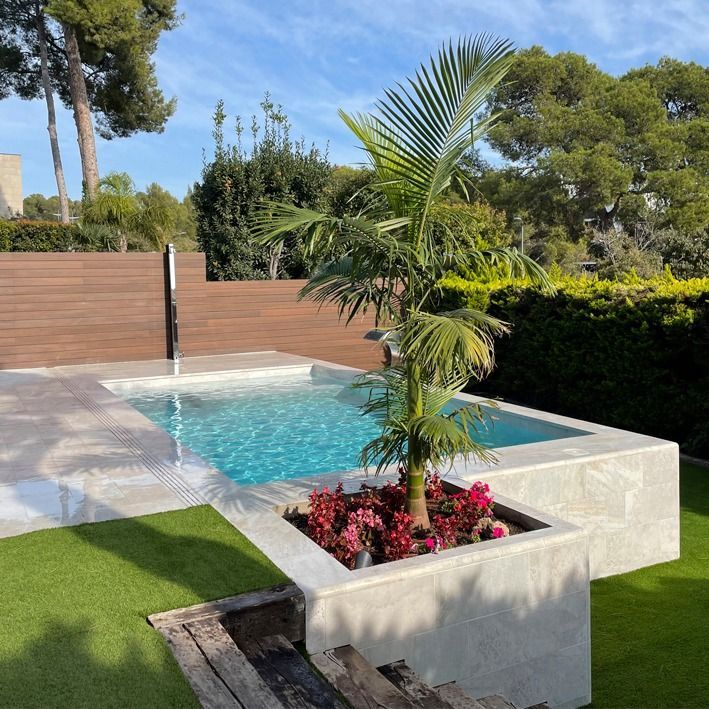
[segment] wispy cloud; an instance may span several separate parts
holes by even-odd
[[[293,133],[323,147],[329,143],[331,160],[341,163],[360,161],[360,153],[336,114],[339,106],[348,111],[369,110],[384,87],[407,75],[448,37],[486,31],[508,37],[521,47],[539,43],[551,51],[574,51],[586,54],[604,70],[620,73],[635,65],[653,62],[665,54],[707,63],[709,28],[708,0],[591,0],[323,0],[182,0],[179,7],[187,16],[182,26],[162,38],[156,58],[159,80],[166,93],[178,97],[178,109],[163,133],[99,143],[100,170],[126,170],[140,186],[155,180],[179,194],[199,176],[203,149],[211,150],[211,117],[216,101],[223,97],[228,113],[246,116],[258,111],[264,92],[270,90],[275,101],[283,104],[293,124]],[[26,191],[55,192],[42,102],[0,101],[0,150],[24,153]],[[64,155],[71,193],[80,193],[80,174],[72,117],[63,109],[59,115]]]

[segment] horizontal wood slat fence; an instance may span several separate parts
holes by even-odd
[[[169,354],[164,255],[143,253],[1,253],[0,258],[0,369],[166,358]],[[204,254],[178,254],[176,260],[180,348],[186,356],[277,350],[364,368],[376,367],[382,356],[376,344],[362,338],[373,325],[371,317],[344,326],[333,307],[319,309],[311,302],[298,302],[296,296],[305,281],[206,282]]]

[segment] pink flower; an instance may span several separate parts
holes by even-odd
[[[494,539],[505,537],[505,533],[503,529],[497,526],[493,528],[492,533]]]
[[[434,539],[429,537],[425,540],[425,544],[429,551],[433,551],[436,547],[436,543]]]

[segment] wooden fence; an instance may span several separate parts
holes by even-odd
[[[0,258],[0,369],[166,358],[169,352],[163,254],[69,253],[1,253]],[[365,368],[376,366],[381,356],[377,346],[362,337],[373,325],[370,318],[344,326],[333,307],[320,309],[310,302],[297,302],[296,295],[304,281],[206,282],[204,254],[177,254],[177,287],[180,348],[186,356],[278,350]]]

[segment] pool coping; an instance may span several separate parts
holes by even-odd
[[[445,479],[469,482],[485,480],[493,492],[582,527],[591,535],[589,562],[593,579],[677,558],[679,554],[678,445],[673,442],[500,401],[496,402],[500,410],[583,431],[590,435],[524,444],[496,449],[497,464],[455,458],[448,469],[440,472]],[[312,489],[341,480],[347,487],[368,476],[364,470],[357,469],[307,475],[299,478],[256,485],[239,485],[166,433],[105,387],[116,381],[139,388],[155,377],[123,377],[92,378],[84,384],[92,389],[92,396],[116,413],[116,418],[163,461],[164,467],[248,535],[253,520],[275,506],[304,499]],[[277,367],[248,367],[249,372],[224,366],[215,376],[233,378],[280,374],[287,376],[309,372],[346,382],[361,372],[356,368],[305,358],[297,358]],[[462,393],[460,399],[482,403],[489,399]],[[187,377],[183,381],[195,380],[202,373],[194,371]],[[389,466],[382,474],[396,475],[396,466]],[[214,370],[204,376],[214,378]]]
[[[71,379],[102,407],[107,410],[149,450],[158,451],[168,466],[183,475],[196,493],[204,499],[213,499],[212,490],[216,480],[205,486],[205,474],[220,478],[221,493],[233,496],[238,490],[247,489],[253,485],[239,485],[186,446],[178,443],[166,432],[127,403],[112,387],[143,389],[170,381],[208,381],[226,378],[250,380],[270,376],[284,377],[311,372],[316,375],[341,380],[345,383],[361,373],[359,369],[315,359],[298,357],[302,362],[259,368],[237,369],[228,367],[214,371],[152,376],[106,377],[91,375],[77,375]],[[517,445],[493,449],[498,463],[492,464],[457,457],[443,474],[469,480],[473,478],[527,470],[539,470],[572,460],[577,463],[603,460],[614,457],[623,452],[632,453],[647,451],[666,446],[677,447],[674,442],[497,400],[492,400],[501,411],[539,420],[557,426],[584,431],[585,435]],[[314,488],[323,475],[341,475],[345,480],[368,476],[362,468],[301,476]],[[462,393],[455,398],[473,403],[486,403],[489,398]]]

